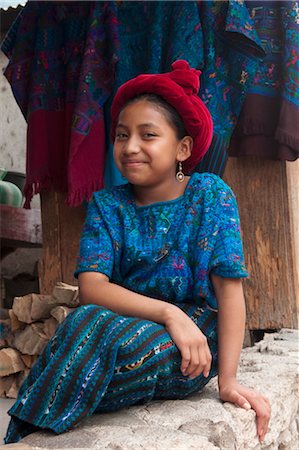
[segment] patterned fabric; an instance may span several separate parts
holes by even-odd
[[[123,1],[117,8],[118,35],[119,39],[118,60],[115,69],[115,80],[112,94],[105,106],[105,119],[107,134],[107,139],[106,143],[108,151],[105,172],[105,186],[109,187],[127,183],[127,181],[118,170],[113,159],[113,146],[109,138],[110,132],[110,108],[112,100],[116,91],[123,83],[140,74],[147,73],[161,73],[170,71],[171,65],[177,59],[186,59],[192,68],[199,68],[203,61],[203,43],[202,30],[197,3],[193,1],[184,2],[180,1]]]
[[[247,277],[244,263],[237,206],[233,192],[217,175],[193,173],[183,196],[173,201],[157,203],[140,207],[136,206],[129,184],[98,192],[94,194],[89,206],[81,240],[80,255],[76,272],[76,277],[80,272],[91,271],[103,273],[109,277],[112,282],[119,284],[131,290],[151,297],[173,302],[184,302],[202,304],[203,299],[213,308],[217,308],[217,302],[209,277],[210,271],[222,277]]]
[[[117,59],[117,45],[116,2],[105,1],[69,2],[29,1],[16,19],[0,47],[9,59],[9,63],[4,73],[10,83],[16,100],[28,124],[26,180],[25,190],[26,202],[25,206],[29,207],[32,196],[44,189],[62,190],[68,192],[68,203],[72,205],[80,204],[83,200],[90,197],[93,191],[103,187],[103,172],[105,157],[105,128],[103,118],[103,106],[112,91],[114,79],[114,66]]]
[[[184,2],[126,1],[119,3],[113,1],[93,2],[28,2],[9,31],[1,47],[10,61],[4,73],[10,83],[16,100],[28,123],[26,183],[25,189],[26,201],[25,206],[29,207],[32,196],[44,189],[62,190],[67,192],[68,205],[76,205],[89,198],[93,191],[103,188],[105,160],[107,154],[105,177],[106,187],[126,182],[116,168],[113,161],[111,143],[109,139],[111,99],[117,88],[127,80],[141,73],[156,73],[169,71],[171,63],[177,59],[186,59],[191,66],[203,70],[202,88],[200,95],[208,106],[214,119],[215,135],[209,152],[197,170],[222,174],[227,156],[226,151],[231,134],[246,93],[255,71],[260,43],[255,33],[246,7],[242,1],[227,1]]]
[[[171,63],[177,59],[186,59],[191,66],[202,71],[199,97],[205,102],[212,116],[214,125],[214,137],[208,152],[196,169],[199,172],[212,172],[221,176],[226,164],[229,142],[243,104],[247,91],[251,84],[260,60],[264,55],[259,37],[255,31],[253,22],[243,1],[222,1],[177,2],[144,2],[138,6],[139,2],[123,2],[117,13],[119,28],[119,60],[116,65],[116,75],[114,91],[127,80],[141,73],[156,73],[169,71]],[[126,179],[120,174],[113,160],[113,145],[107,141],[108,151],[104,184],[108,187],[126,183]],[[109,101],[106,112],[106,129],[110,128]],[[140,21],[140,16],[144,17],[144,21]],[[163,21],[163,17],[167,17],[167,21]]]
[[[149,321],[123,317],[95,305],[82,306],[68,316],[59,328],[32,369],[20,390],[18,398],[8,413],[12,416],[6,435],[5,444],[17,442],[23,437],[40,429],[49,429],[59,433],[69,430],[81,420],[95,412],[103,412],[112,411],[135,404],[147,402],[154,398],[165,399],[183,398],[190,394],[199,390],[217,373],[217,339],[216,328],[217,316],[216,312],[193,305],[179,305],[206,335],[213,359],[211,370],[208,379],[201,375],[192,380],[182,375],[180,369],[180,353],[163,326]]]
[[[257,155],[272,159],[295,160],[299,155],[299,132],[298,128],[299,118],[299,6],[297,1],[248,1],[246,3],[255,28],[259,35],[266,55],[265,59],[258,67],[244,104],[243,109],[230,145],[229,153],[233,156],[248,155]]]
[[[229,187],[216,175],[195,173],[190,179],[183,196],[175,200],[139,207],[134,202],[130,185],[121,186],[95,193],[90,203],[82,236],[77,272],[94,271],[106,274],[112,281],[137,292],[174,303],[184,311],[207,337],[213,360],[209,377],[198,376],[193,381],[180,373],[181,354],[163,326],[150,321],[120,316],[104,308],[94,305],[82,306],[68,316],[59,327],[22,386],[18,398],[9,413],[12,417],[6,436],[6,443],[16,442],[28,434],[42,428],[50,429],[58,433],[68,430],[85,417],[95,412],[105,412],[156,399],[180,399],[200,389],[217,373],[217,310],[217,304],[209,278],[210,271],[224,277],[245,277],[247,273],[244,264],[237,207],[234,196]]]
[[[232,133],[236,124],[247,93],[253,81],[257,69],[263,59],[264,55],[260,39],[255,29],[254,23],[243,0],[232,0],[230,1],[205,1],[199,2],[200,17],[202,28],[204,55],[202,71],[200,96],[205,102],[212,115],[214,126],[214,137],[209,150],[197,167],[198,172],[212,172],[221,176],[224,171],[228,155],[227,151]]]

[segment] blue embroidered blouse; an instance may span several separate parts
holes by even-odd
[[[186,302],[194,302],[200,305],[205,301],[211,308],[217,308],[217,301],[209,276],[211,272],[223,277],[239,278],[247,276],[243,253],[238,212],[235,197],[231,190],[218,176],[208,173],[194,173],[189,180],[183,196],[171,201],[160,202],[144,206],[136,206],[131,185],[127,184],[95,192],[89,204],[80,244],[80,252],[75,276],[82,272],[91,271],[103,273],[109,277],[110,281],[147,296],[175,303]]]

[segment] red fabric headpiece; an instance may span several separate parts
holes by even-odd
[[[198,96],[200,71],[195,69],[191,69],[186,60],[177,60],[172,65],[172,72],[160,74],[150,74],[140,75],[124,83],[118,90],[114,98],[111,108],[111,116],[112,120],[111,131],[111,137],[114,143],[115,137],[115,132],[119,115],[124,105],[130,100],[140,94],[147,93],[159,95],[177,110],[183,121],[186,131],[193,139],[193,148],[191,156],[184,163],[184,169],[188,174],[203,157],[210,145],[213,133],[213,124],[211,116],[207,108],[203,102]]]

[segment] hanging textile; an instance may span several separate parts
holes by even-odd
[[[203,72],[201,78],[201,85],[200,96],[205,102],[212,115],[214,126],[214,136],[209,150],[196,170],[200,172],[209,171],[219,175],[223,174],[228,156],[227,152],[231,136],[235,126],[248,90],[251,85],[258,66],[263,59],[264,55],[259,37],[255,30],[254,25],[244,2],[233,0],[229,1],[207,1],[199,2],[200,19],[202,24],[203,36],[204,60]]]
[[[299,130],[298,126],[299,120],[299,6],[297,1],[248,1],[246,3],[255,27],[259,35],[266,54],[265,60],[259,65],[252,84],[249,90],[236,128],[229,147],[230,156],[255,155],[270,159],[276,159],[293,161],[299,157]]]
[[[227,151],[231,135],[241,109],[243,102],[260,60],[264,55],[259,38],[254,29],[252,21],[244,2],[230,1],[168,2],[123,2],[118,10],[119,42],[119,60],[116,66],[116,79],[114,92],[124,82],[140,73],[156,73],[170,70],[171,63],[177,59],[187,59],[191,67],[202,69],[200,96],[207,105],[212,115],[214,124],[214,137],[208,153],[195,170],[199,172],[209,171],[222,176],[227,158]],[[120,174],[113,161],[113,145],[107,140],[108,153],[105,182],[109,186],[126,183],[126,179]],[[107,105],[106,127],[110,129],[110,101]],[[140,20],[141,15],[145,21]]]
[[[44,189],[56,189],[68,192],[67,203],[73,206],[80,204],[84,199],[88,200],[92,192],[103,187],[106,148],[109,156],[113,150],[109,139],[109,113],[112,96],[120,84],[141,72],[156,72],[169,70],[173,60],[186,57],[196,68],[202,60],[200,29],[196,2],[53,2],[38,2],[30,1],[12,26],[2,45],[2,49],[9,59],[5,74],[11,85],[16,99],[28,123],[27,156],[26,202],[25,206],[29,207],[32,196]],[[115,74],[115,64],[118,60],[117,70]]]
[[[89,198],[92,192],[103,187],[103,169],[105,157],[105,131],[102,107],[112,91],[114,79],[114,65],[116,61],[117,33],[114,2],[41,2],[29,1],[19,15],[8,33],[2,45],[2,49],[9,59],[9,63],[4,73],[11,85],[16,100],[28,124],[27,139],[27,153],[25,194],[26,198],[25,207],[29,207],[32,196],[44,189],[54,189],[68,192],[67,201],[70,205],[80,204],[85,198]]]
[[[215,127],[213,142],[207,155],[197,168],[198,172],[209,171],[221,175],[224,170],[229,140],[258,63],[263,55],[258,37],[244,2],[228,1],[183,2],[179,1],[165,2],[138,1],[134,2],[39,2],[29,1],[11,28],[2,45],[2,49],[9,59],[5,74],[11,85],[16,99],[28,123],[26,183],[25,189],[26,201],[25,206],[29,207],[32,196],[44,189],[62,190],[67,192],[67,203],[73,207],[90,198],[91,193],[102,188],[104,184],[105,157],[107,152],[105,180],[107,186],[126,182],[113,163],[112,148],[109,138],[111,101],[116,90],[123,82],[141,73],[153,73],[169,71],[171,63],[177,59],[186,59],[192,67],[198,68],[203,71],[200,95],[211,111]]]
[[[171,71],[171,62],[180,59],[186,59],[192,67],[201,67],[204,59],[202,42],[203,42],[202,32],[197,3],[193,1],[184,2],[180,1],[124,1],[119,4],[117,11],[118,33],[119,38],[118,61],[116,65],[115,82],[113,92],[105,107],[106,129],[110,130],[110,108],[113,97],[118,87],[128,80],[142,73],[158,73]],[[105,186],[121,185],[127,182],[116,166],[113,159],[113,145],[109,138],[108,130],[106,143],[108,152],[105,175]]]

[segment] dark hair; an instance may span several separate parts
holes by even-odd
[[[165,100],[160,96],[156,94],[148,93],[142,93],[129,100],[123,105],[122,110],[128,105],[140,100],[145,100],[150,102],[156,105],[159,109],[163,109],[167,120],[169,124],[174,130],[179,140],[188,134],[186,131],[183,121],[181,117],[173,106],[172,106]]]

